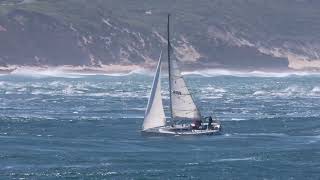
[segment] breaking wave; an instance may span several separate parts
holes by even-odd
[[[210,162],[226,162],[241,161],[261,161],[261,160],[255,157],[246,157],[242,158],[233,158],[219,159],[213,160]]]
[[[75,78],[80,78],[81,76],[81,74],[73,73],[68,73],[58,68],[52,68],[47,69],[39,68],[17,68],[10,73],[10,75],[21,76],[25,76],[38,78],[43,77],[56,77]]]
[[[75,66],[69,66],[47,67],[25,66],[15,67],[10,68],[11,70],[6,73],[1,75],[8,75],[21,76],[38,78],[49,77],[73,78],[81,78],[85,76],[89,76],[100,75],[117,77],[120,76],[127,76],[139,74],[140,75],[153,75],[152,71],[150,70],[134,66],[132,67],[130,66],[126,68],[126,66],[95,67]]]
[[[30,66],[13,66],[7,69],[12,69],[6,74],[9,75],[24,76],[40,78],[43,77],[51,77],[74,78],[80,78],[84,76],[96,75],[115,76],[115,77],[122,76],[128,76],[137,74],[142,75],[153,76],[154,72],[154,68],[150,69],[134,65],[130,65],[126,66],[122,65],[104,65],[101,67],[75,66],[42,67]],[[184,75],[197,75],[205,77],[225,76],[246,77],[277,77],[300,76],[320,76],[320,72],[312,71],[294,71],[278,72],[256,71],[226,70],[228,69],[208,69],[204,70],[188,71],[181,73]]]
[[[217,69],[206,69],[208,70],[195,71],[185,72],[182,74],[187,75],[199,75],[205,77],[225,76],[245,77],[280,77],[299,76],[320,76],[320,72],[316,72],[298,71],[278,72],[255,71],[237,71],[233,70]]]
[[[252,93],[254,94],[251,95],[259,97],[260,96],[272,96],[285,97],[294,96],[292,97],[299,96],[320,96],[320,88],[319,86],[309,87],[302,87],[295,85],[291,85],[293,86],[289,86],[283,89],[275,90],[258,90]]]

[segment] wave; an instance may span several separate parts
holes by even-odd
[[[261,161],[255,157],[245,157],[243,158],[229,158],[221,159],[213,160],[210,162],[226,162],[241,161]]]
[[[116,77],[123,76],[138,75],[147,75],[152,76],[153,74],[152,72],[148,70],[143,68],[138,68],[140,69],[133,70],[129,72],[125,73],[110,73],[96,74],[94,75],[99,75],[112,76]]]
[[[264,95],[268,94],[268,92],[259,90],[260,91],[256,91],[252,94],[258,96],[260,95]]]
[[[18,68],[12,71],[9,75],[20,76],[24,76],[37,78],[46,77],[56,77],[73,78],[80,78],[82,77],[81,74],[74,73],[70,73],[66,72],[59,68],[54,68],[28,67],[24,67],[22,68]]]
[[[298,96],[311,96],[316,97],[320,96],[320,87],[316,86],[309,88],[311,87],[302,87],[295,85],[291,85],[293,86],[289,86],[283,89],[277,90],[272,90],[268,91],[264,90],[258,90],[252,93],[254,94],[251,95],[260,97],[263,96],[267,97],[270,96],[274,97],[275,96],[279,97]]]
[[[231,118],[231,121],[243,121],[248,119],[240,118]]]
[[[5,69],[10,69],[6,75],[17,75],[21,76],[42,77],[55,77],[76,78],[80,78],[84,76],[101,75],[118,77],[119,76],[128,76],[137,74],[142,75],[153,76],[153,69],[145,68],[141,66],[133,65],[103,65],[99,67],[83,66],[74,66],[67,65],[63,66],[58,66],[54,67],[46,66],[11,66]],[[219,69],[207,69],[205,70],[188,71],[181,73],[184,75],[197,75],[205,77],[225,76],[246,77],[277,77],[300,76],[320,76],[320,72],[314,71],[292,71],[280,72],[254,71]]]
[[[315,87],[310,91],[313,93],[320,93],[320,87],[317,86]]]
[[[217,87],[209,86],[200,90],[204,93],[210,93],[208,92],[212,93],[210,92],[217,93],[225,93],[228,91],[223,88],[219,87]]]
[[[300,76],[320,76],[320,72],[297,71],[277,72],[257,71],[238,71],[234,70],[218,69],[208,69],[206,70],[194,71],[184,72],[181,74],[186,75],[199,75],[205,77],[227,76],[244,77],[276,77],[280,78],[281,77]]]
[[[132,65],[133,66],[110,65],[111,66],[104,65],[101,67],[77,66],[59,66],[55,67],[43,66],[12,66],[10,72],[9,70],[7,74],[3,74],[3,76],[9,75],[20,76],[33,77],[37,78],[48,77],[52,77],[73,78],[81,78],[85,76],[92,76],[97,75],[112,76],[116,77],[121,76],[127,76],[139,74],[142,75],[153,75],[152,71],[147,69]]]
[[[281,137],[288,136],[287,134],[281,133],[235,133],[232,135],[245,136],[268,136]]]

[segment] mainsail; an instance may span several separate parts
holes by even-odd
[[[157,127],[164,126],[166,122],[166,120],[163,106],[161,92],[161,82],[160,78],[161,68],[161,58],[162,52],[161,52],[158,63],[156,73],[154,78],[151,92],[147,107],[143,124],[143,130],[144,130]]]
[[[171,109],[171,117],[174,121],[185,120],[197,120],[201,119],[201,115],[199,110],[194,102],[192,97],[181,74],[178,66],[176,61],[170,59],[171,51],[172,49],[170,43],[170,23],[169,21],[170,15],[168,15],[168,25],[167,27],[168,35],[167,39],[168,43],[168,60],[169,66],[168,64],[169,72],[169,78],[170,84],[169,82]]]
[[[177,64],[175,60],[171,60],[171,77],[170,81],[171,85],[171,90],[172,96],[171,94],[172,115],[174,120],[183,120],[188,119],[195,120],[199,120],[201,117],[200,113],[195,103],[194,102],[192,97],[180,72]]]

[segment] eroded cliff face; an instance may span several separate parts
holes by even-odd
[[[136,67],[141,66],[147,67],[154,66],[161,50],[165,50],[166,42],[166,16],[167,12],[172,12],[172,42],[174,50],[174,57],[181,61],[184,69],[215,68],[263,70],[286,69],[318,69],[320,65],[318,53],[319,47],[318,32],[320,28],[317,13],[315,6],[320,4],[316,1],[307,0],[293,1],[286,0],[279,2],[253,1],[240,0],[236,1],[216,1],[202,0],[197,2],[191,1],[145,1],[139,0],[134,2],[122,0],[118,1],[106,0],[31,0],[26,1],[18,0],[14,1],[2,0],[0,4],[0,67],[13,66],[72,66],[103,67],[107,65],[119,65]]]
[[[136,31],[128,25],[122,25],[117,22],[111,22],[110,19],[101,17],[97,29],[84,30],[71,23],[65,22],[50,16],[39,13],[22,10],[15,10],[0,19],[1,28],[0,37],[1,41],[0,48],[0,56],[1,64],[36,65],[46,65],[50,66],[65,65],[77,65],[98,66],[102,64],[142,64],[152,62],[154,57],[151,57],[154,50],[159,52],[161,44],[156,36],[152,32]]]

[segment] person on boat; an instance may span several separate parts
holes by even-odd
[[[197,120],[193,120],[192,127],[192,129],[199,130],[197,129],[201,129],[200,128],[202,124],[202,123],[201,119],[195,119]]]
[[[211,116],[209,116],[208,121],[208,128],[211,128],[212,126],[212,124],[213,120]]]

